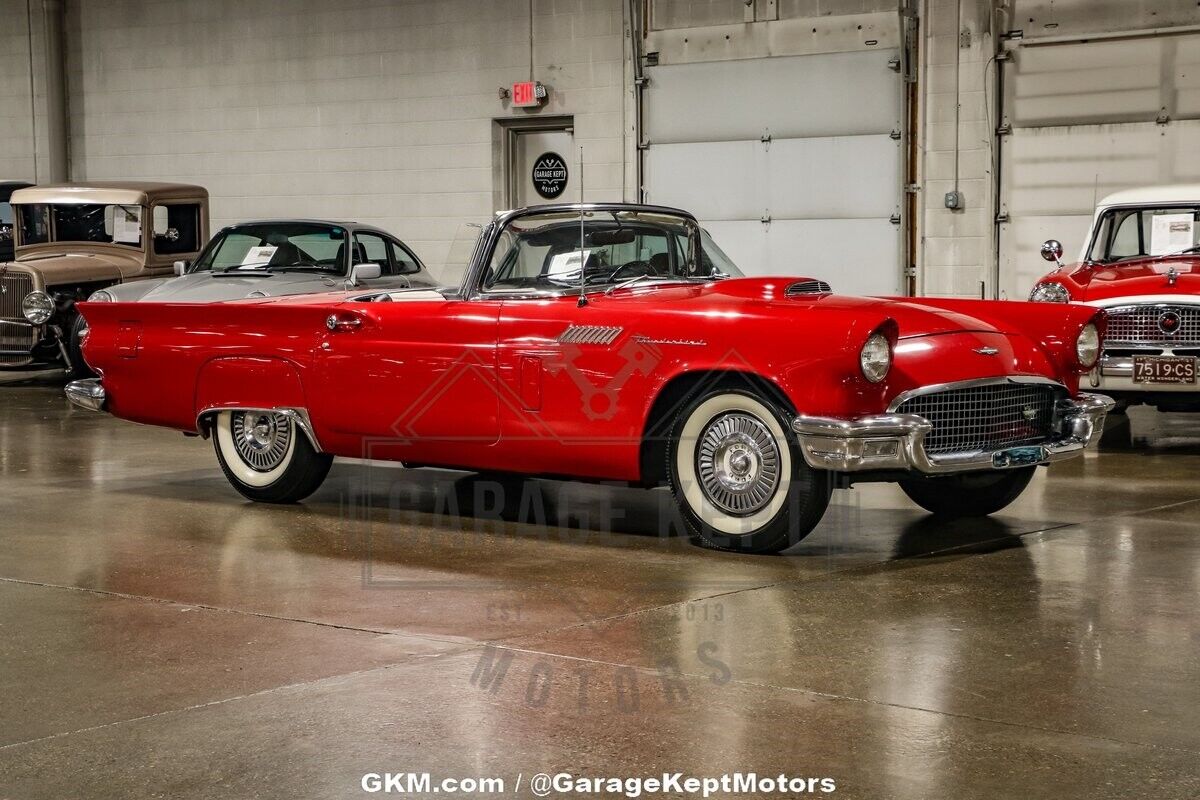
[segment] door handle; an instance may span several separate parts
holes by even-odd
[[[359,315],[347,312],[337,312],[328,316],[326,320],[326,326],[330,332],[352,332],[362,328],[362,319]]]

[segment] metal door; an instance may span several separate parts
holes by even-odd
[[[511,150],[512,165],[510,171],[512,206],[517,208],[553,203],[578,202],[578,159],[573,142],[573,135],[570,129],[518,130],[512,132],[513,140]]]

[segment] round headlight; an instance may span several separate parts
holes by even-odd
[[[115,302],[115,299],[111,293],[103,288],[94,292],[87,298],[87,302]]]
[[[1094,324],[1089,323],[1081,330],[1076,343],[1076,352],[1079,363],[1086,368],[1091,368],[1097,361],[1100,351],[1100,342],[1098,332]]]
[[[34,291],[25,296],[22,302],[22,314],[31,324],[38,325],[46,323],[52,316],[55,310],[55,304],[52,298],[44,292]]]
[[[874,333],[867,340],[860,353],[860,365],[863,376],[872,383],[878,383],[886,377],[891,363],[891,351],[889,341],[883,334]]]
[[[1044,282],[1036,285],[1030,294],[1029,300],[1035,302],[1049,302],[1066,303],[1071,300],[1070,293],[1065,287],[1058,283],[1052,282]]]

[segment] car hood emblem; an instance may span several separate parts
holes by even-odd
[[[986,346],[974,349],[974,353],[975,352],[982,355],[986,355],[991,356],[996,355],[1000,352],[997,348]]]

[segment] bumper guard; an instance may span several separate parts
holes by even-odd
[[[66,396],[73,405],[86,410],[99,412],[103,411],[107,399],[105,390],[99,379],[94,378],[69,382],[65,388]]]

